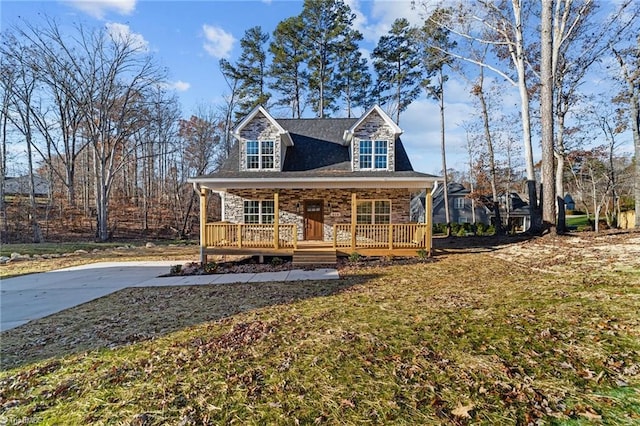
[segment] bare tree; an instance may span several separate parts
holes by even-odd
[[[3,39],[2,53],[8,60],[7,65],[15,70],[15,77],[10,86],[4,87],[9,90],[8,97],[9,103],[6,117],[21,134],[24,138],[27,156],[29,192],[29,222],[32,229],[32,242],[37,243],[42,242],[42,233],[38,219],[38,208],[35,196],[35,176],[33,148],[35,144],[33,130],[34,126],[31,107],[37,82],[32,73],[26,68],[21,66],[21,56],[29,56],[29,46],[18,47],[15,43],[9,44],[13,37]]]
[[[82,119],[82,133],[91,147],[94,179],[94,195],[96,210],[96,236],[99,241],[104,241],[110,238],[109,220],[109,206],[113,185],[116,175],[130,160],[136,150],[133,136],[140,127],[146,125],[146,117],[139,111],[144,111],[152,90],[163,80],[164,74],[155,64],[152,58],[132,35],[109,34],[104,30],[89,31],[78,25],[74,39],[81,41],[72,47],[65,45],[63,47],[74,67],[72,73],[76,87],[74,94],[73,101],[82,106],[80,112]]]
[[[637,38],[637,45],[624,50],[619,50],[612,48],[614,54],[620,66],[623,79],[627,86],[624,93],[628,99],[630,120],[634,143],[635,161],[635,180],[634,187],[635,209],[635,227],[640,229],[640,35]]]
[[[497,171],[496,164],[496,157],[493,136],[491,129],[489,108],[485,94],[485,90],[484,67],[480,67],[478,78],[472,88],[472,92],[477,98],[481,108],[482,126],[488,157],[491,190],[492,194],[492,204],[495,217],[495,225],[496,234],[500,235],[504,232],[502,228],[502,221],[500,216]]]
[[[435,21],[434,15],[428,15],[433,24],[445,27],[451,35],[457,37],[459,49],[442,49],[436,45],[431,46],[455,58],[490,69],[518,89],[520,100],[520,110],[528,192],[531,209],[531,232],[536,233],[540,231],[540,217],[538,209],[535,171],[533,157],[530,104],[530,87],[528,74],[534,70],[527,56],[532,56],[532,49],[525,43],[525,36],[528,32],[527,23],[532,24],[527,20],[529,11],[524,9],[525,3],[521,0],[512,0],[508,2],[495,2],[487,0],[480,0],[470,7],[462,1],[457,7],[451,9],[451,16],[443,16]],[[495,61],[484,60],[474,57],[473,53],[465,52],[461,47],[469,47],[475,44],[487,45],[493,48]],[[507,68],[501,68],[500,64],[506,60]],[[425,11],[428,5],[424,1]]]
[[[224,121],[217,118],[213,109],[201,105],[193,116],[188,120],[180,120],[179,125],[180,136],[184,143],[183,147],[184,157],[182,162],[184,170],[180,179],[174,182],[176,198],[180,202],[176,209],[179,213],[180,227],[180,235],[184,237],[187,233],[188,220],[196,202],[197,194],[186,181],[189,176],[199,176],[213,171],[216,167],[216,156],[222,154],[219,149],[223,136]]]

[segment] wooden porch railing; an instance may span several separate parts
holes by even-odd
[[[221,223],[207,223],[205,226],[205,240],[203,246],[207,247],[268,248],[297,248],[297,226],[294,224],[280,224],[278,227],[278,237],[276,240],[275,225],[271,224],[243,224]]]
[[[398,249],[429,249],[429,224],[383,224],[367,225],[335,224],[333,228],[333,248],[349,248],[354,251],[359,248]],[[206,223],[205,228],[205,240],[203,246],[208,247],[241,248],[266,248],[285,249],[290,248],[297,249],[297,242],[298,236],[296,224],[279,224],[277,241],[274,224],[243,224],[221,223]]]
[[[358,248],[387,248],[391,250],[395,248],[428,248],[429,224],[384,224],[368,225],[360,224],[356,225],[346,224],[334,224],[334,248],[350,248],[354,250]]]

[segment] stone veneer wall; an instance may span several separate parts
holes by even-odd
[[[388,140],[388,154],[387,171],[395,171],[395,138],[392,129],[376,111],[373,111],[361,124],[354,132],[354,138],[352,144],[352,169],[355,171],[360,170],[359,157],[359,140]]]
[[[274,141],[274,170],[281,170],[283,148],[279,132],[269,119],[261,113],[258,113],[250,122],[245,125],[240,133],[241,140],[240,147],[240,162],[239,166],[241,171],[260,171],[260,169],[247,169],[246,158],[246,141],[250,140],[265,141]]]
[[[358,199],[375,199],[391,201],[391,223],[410,223],[409,208],[412,193],[407,189],[333,189],[329,190],[319,189],[281,189],[279,193],[279,223],[284,224],[291,224],[296,223],[298,227],[298,240],[304,240],[303,217],[304,200],[323,200],[324,222],[323,236],[324,241],[333,241],[333,224],[351,224],[351,193],[355,191]],[[222,220],[233,223],[244,223],[244,200],[273,200],[273,190],[265,189],[258,190],[234,190],[224,194],[223,199],[225,206],[225,216]]]

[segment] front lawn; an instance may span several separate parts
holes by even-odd
[[[640,267],[633,262],[620,269],[608,250],[605,258],[586,259],[577,255],[558,260],[556,244],[544,238],[503,250],[437,256],[433,263],[345,268],[340,281],[143,289],[129,289],[1,335],[3,342],[12,341],[12,353],[37,354],[38,339],[77,339],[73,344],[61,346],[58,354],[34,363],[13,359],[17,367],[0,373],[0,420],[34,419],[44,424],[358,424],[592,424],[634,424],[640,420]],[[126,338],[110,347],[78,353],[74,348],[99,334],[104,339],[126,326],[145,337],[128,346]],[[226,303],[235,303],[236,310],[215,310]],[[575,248],[581,240],[575,238],[564,242]],[[74,336],[64,336],[65,326],[75,330]],[[593,251],[594,242],[584,241],[584,248]]]

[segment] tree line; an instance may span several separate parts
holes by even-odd
[[[228,86],[220,105],[203,105],[185,120],[167,83],[167,73],[137,38],[104,28],[66,27],[49,18],[39,24],[22,22],[2,31],[1,53],[2,133],[0,172],[6,177],[9,140],[24,139],[29,177],[39,173],[54,183],[52,202],[79,210],[95,221],[95,237],[103,242],[118,232],[110,216],[115,204],[135,207],[142,232],[151,229],[150,214],[163,205],[166,224],[179,236],[188,236],[194,221],[195,195],[185,179],[214,171],[229,153],[232,143],[230,132],[234,124],[257,105],[267,106],[278,117],[307,117],[352,116],[374,104],[381,104],[397,122],[410,104],[423,95],[437,103],[440,109],[442,170],[446,181],[452,175],[446,165],[445,84],[451,77],[466,80],[478,113],[461,124],[467,131],[469,166],[463,173],[476,194],[490,193],[494,205],[502,192],[518,188],[526,180],[536,233],[547,227],[564,229],[561,198],[569,185],[586,200],[600,199],[591,211],[596,214],[619,202],[632,180],[637,219],[640,223],[640,164],[623,159],[617,151],[623,131],[632,130],[636,159],[640,157],[639,114],[640,44],[638,20],[640,5],[626,0],[605,13],[592,1],[494,2],[448,3],[448,7],[434,7],[428,2],[415,2],[414,12],[423,25],[412,26],[406,18],[397,19],[373,49],[369,61],[360,48],[364,35],[354,27],[355,14],[343,0],[305,0],[300,14],[281,21],[270,35],[259,26],[248,29],[240,41],[241,52],[236,61],[220,60],[219,69]],[[610,68],[608,87],[616,87],[616,93],[597,93],[586,85],[590,73],[605,62]],[[32,179],[29,201],[29,224],[34,241],[42,239]],[[504,84],[518,88],[520,109],[516,115],[506,112]],[[0,190],[5,234],[9,234],[3,181]],[[540,164],[534,164],[533,145],[539,136],[543,155]],[[585,182],[598,182],[596,196]],[[635,178],[618,178],[626,172]]]

